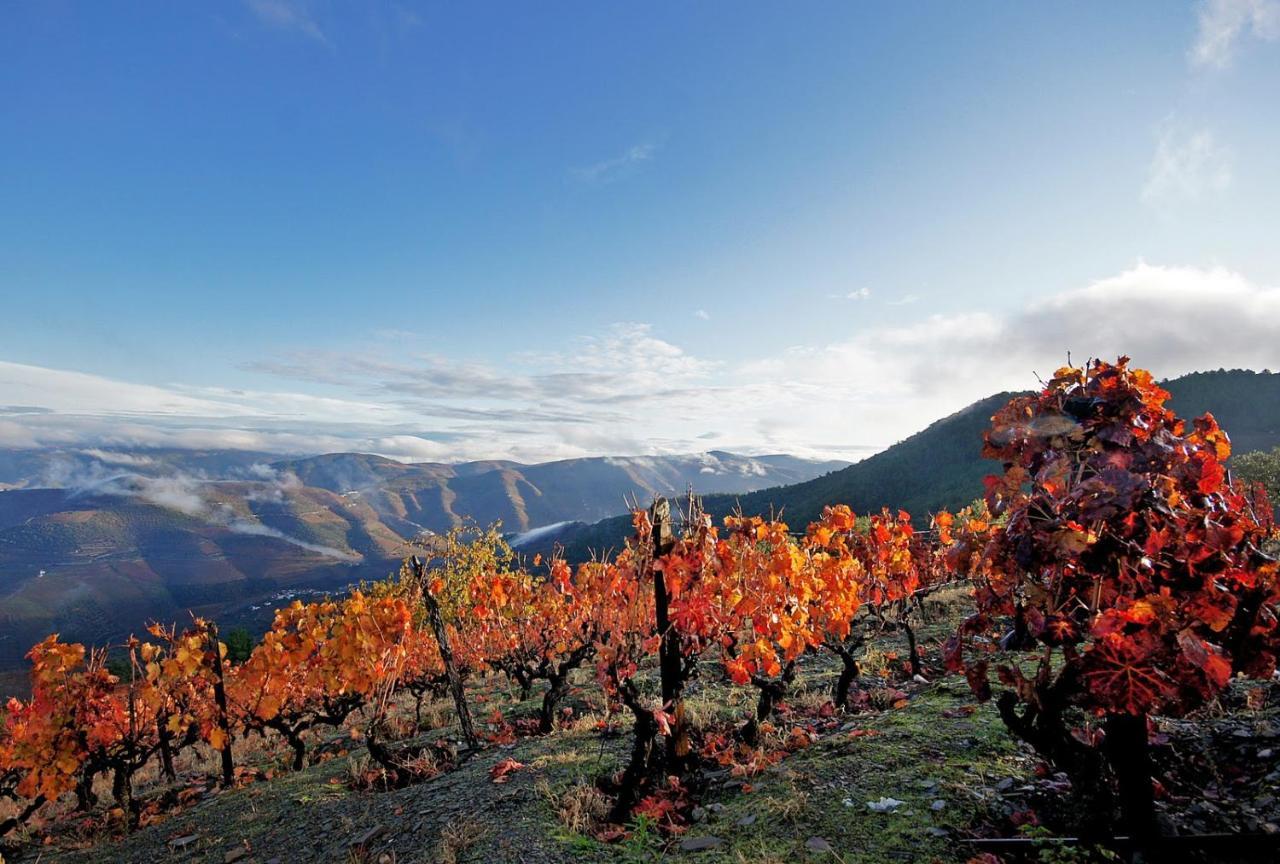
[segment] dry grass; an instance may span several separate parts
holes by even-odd
[[[440,864],[459,864],[463,855],[483,838],[487,830],[483,823],[473,817],[468,816],[452,820],[442,829],[440,839],[436,847],[434,860]]]
[[[684,706],[692,725],[703,728],[743,720],[754,707],[756,692],[751,688],[734,688],[728,691],[722,687],[700,685],[689,689],[684,696]],[[701,671],[712,681],[720,674],[718,660],[714,666],[709,665]]]
[[[862,656],[858,661],[861,672],[863,678],[881,678],[888,677],[890,670],[890,665],[895,658],[890,656],[893,652],[886,652],[877,645],[873,644],[866,647]]]
[[[441,762],[438,752],[431,748],[425,748],[413,758],[404,762],[405,769],[415,776],[422,777],[429,777],[441,772]]]
[[[803,687],[796,689],[786,701],[793,707],[806,713],[814,714],[825,704],[832,699],[830,689],[818,687]]]
[[[424,700],[421,713],[422,729],[436,729],[442,727],[451,719],[453,709],[451,704],[443,700]],[[412,713],[412,706],[408,710]]]
[[[765,809],[773,816],[779,819],[794,823],[806,810],[809,804],[809,791],[800,785],[800,776],[794,772],[787,770],[785,777],[786,787],[785,794],[780,796],[772,795],[765,798],[764,803]]]
[[[769,852],[762,842],[759,849],[747,852],[738,849],[735,853],[735,864],[791,864],[790,860],[772,852]]]
[[[544,779],[535,786],[538,793],[555,813],[558,822],[569,832],[577,835],[588,836],[594,828],[604,820],[609,811],[610,804],[608,798],[593,785],[581,779],[559,792],[555,791]]]
[[[530,763],[532,767],[543,769],[553,766],[576,766],[595,758],[593,755],[580,752],[577,747],[569,747],[564,750],[539,756]]]

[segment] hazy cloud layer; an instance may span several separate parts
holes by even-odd
[[[660,143],[650,142],[643,142],[632,146],[622,153],[612,157],[572,169],[571,174],[578,180],[587,183],[601,184],[613,182],[627,176],[640,166],[652,160],[660,147]]]
[[[1199,66],[1222,67],[1229,63],[1239,41],[1248,36],[1265,41],[1280,41],[1280,0],[1205,0],[1200,5],[1197,36],[1190,53],[1192,63]]]
[[[0,362],[0,403],[28,407],[0,418],[0,446],[55,445],[84,448],[132,446],[223,447],[285,454],[358,450],[413,461],[507,458],[530,461],[585,455],[632,455],[725,449],[749,453],[781,452],[855,459],[900,440],[938,418],[999,390],[1027,389],[1067,360],[1126,353],[1161,377],[1220,367],[1280,368],[1280,290],[1255,284],[1236,271],[1139,265],[1129,270],[1003,314],[979,311],[923,317],[905,326],[865,328],[831,344],[797,347],[771,356],[712,363],[659,336],[646,324],[619,324],[603,333],[570,341],[564,350],[517,355],[482,365],[429,354],[397,360],[371,353],[298,352],[252,364],[266,386],[255,391],[132,384],[79,373]],[[180,487],[137,490],[181,510],[187,489]],[[324,388],[324,397],[292,392],[290,380]]]
[[[137,465],[128,461],[128,454],[108,453],[94,449],[81,451],[96,460],[86,465],[60,460],[53,460],[41,481],[41,486],[68,490],[75,496],[103,496],[135,499],[167,510],[171,510],[238,534],[273,538],[321,555],[350,563],[360,560],[359,556],[343,550],[307,541],[264,524],[256,519],[239,513],[225,503],[216,503],[211,494],[215,486],[202,476],[179,471],[156,476],[148,476],[111,469],[112,464]],[[294,473],[281,471],[269,465],[254,465],[245,473],[254,483],[244,494],[244,501],[283,504],[288,493],[302,485]]]
[[[1146,203],[1157,206],[1166,206],[1183,201],[1194,202],[1210,195],[1223,192],[1232,184],[1232,171],[1229,154],[1209,130],[1183,132],[1169,125],[1161,131],[1142,192],[1142,198]]]
[[[257,20],[269,27],[301,34],[307,38],[323,44],[328,44],[328,38],[313,15],[308,4],[302,0],[245,0],[245,5]]]

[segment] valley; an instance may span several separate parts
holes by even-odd
[[[812,478],[846,464],[777,456],[746,457],[722,452],[684,456],[576,459],[535,465],[501,462],[407,464],[371,455],[343,453],[263,462],[263,454],[201,451],[53,451],[0,453],[0,576],[0,672],[23,669],[26,650],[50,631],[89,644],[117,644],[152,620],[182,624],[193,614],[259,633],[270,624],[274,608],[294,598],[332,592],[394,572],[418,535],[445,531],[467,518],[483,525],[499,521],[512,533],[546,531],[548,526],[599,519],[625,508],[627,501],[681,493],[687,488],[740,492]],[[19,692],[21,678],[1,692]]]

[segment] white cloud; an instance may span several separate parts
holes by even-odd
[[[347,562],[359,561],[360,557],[345,551],[307,541],[241,515],[226,504],[213,504],[207,497],[218,484],[206,482],[203,478],[180,472],[154,477],[125,473],[113,473],[96,464],[88,468],[55,461],[44,481],[49,487],[70,489],[74,494],[133,498],[198,519],[238,534],[274,538],[309,551]],[[244,496],[246,501],[269,500],[283,502],[284,492],[301,486],[297,476],[262,465],[253,467],[250,472],[260,480]]]
[[[843,295],[832,295],[832,299],[843,299],[853,301],[857,301],[869,299],[871,295],[871,290],[865,286],[857,289],[850,291]]]
[[[1264,41],[1280,40],[1280,0],[1204,0],[1199,9],[1197,38],[1190,52],[1192,64],[1220,68],[1228,65],[1233,55],[1236,44],[1242,36],[1249,35]]]
[[[608,183],[620,179],[628,174],[638,166],[653,159],[659,148],[658,144],[651,142],[644,142],[632,146],[619,155],[590,164],[572,169],[571,173],[578,180],[589,183]]]
[[[306,541],[259,522],[238,516],[228,509],[221,512],[214,519],[215,524],[221,524],[233,533],[273,538],[321,555],[350,563],[361,561],[360,556],[331,547]]]
[[[138,477],[138,495],[145,500],[158,506],[179,511],[189,515],[200,515],[206,510],[206,504],[198,492],[196,482],[181,474],[151,478],[147,477]]]
[[[85,455],[95,459],[102,463],[135,467],[144,467],[154,465],[156,461],[147,455],[113,452],[97,448],[88,448],[80,451]]]
[[[328,44],[328,39],[310,11],[308,4],[300,0],[245,0],[245,4],[255,17],[264,24],[279,29],[297,32],[317,42]]]
[[[704,309],[699,309],[694,312],[695,317],[705,321],[710,320],[710,314]]]
[[[99,464],[80,466],[55,458],[42,479],[41,485],[72,490],[75,494],[85,494],[137,498],[160,507],[176,511],[192,517],[207,516],[209,506],[200,492],[201,479],[180,472],[158,477],[154,477],[110,470]]]
[[[1116,276],[1033,303],[1009,315],[978,313],[933,316],[905,327],[875,329],[827,346],[799,348],[744,366],[744,377],[752,380],[756,396],[767,409],[754,412],[758,443],[769,442],[792,452],[841,454],[830,446],[806,448],[821,441],[885,446],[980,398],[1002,390],[1028,389],[1065,362],[1069,351],[1078,363],[1091,356],[1113,358],[1123,353],[1161,377],[1214,368],[1280,368],[1280,290],[1258,286],[1237,273],[1222,269],[1160,267],[1141,264]],[[726,418],[716,418],[723,427],[735,426]]]
[[[691,453],[713,448],[749,453],[780,452],[857,459],[911,434],[938,418],[997,391],[1030,388],[1067,360],[1127,354],[1160,377],[1222,367],[1280,368],[1280,292],[1229,270],[1143,265],[1005,313],[982,311],[924,317],[905,325],[871,327],[829,344],[800,346],[762,357],[744,345],[742,360],[713,362],[689,353],[642,323],[622,323],[543,353],[493,359],[492,365],[428,356],[384,360],[372,354],[306,353],[259,369],[328,389],[324,398],[274,389],[239,391],[205,388],[149,387],[36,367],[0,364],[0,403],[28,406],[0,420],[0,446],[52,445],[117,451],[128,446],[223,447],[285,454],[361,450],[413,462],[503,458],[526,462],[579,456]],[[182,496],[182,488],[151,493]]]
[[[0,361],[0,391],[12,399],[53,411],[70,412],[86,408],[92,411],[100,410],[120,415],[142,412],[151,415],[182,415],[198,413],[214,416],[229,416],[240,412],[240,407],[231,402],[183,395],[172,389],[110,380],[99,376],[72,371],[45,368]]]
[[[1229,153],[1219,145],[1210,131],[1201,130],[1186,134],[1181,133],[1170,125],[1166,125],[1159,137],[1142,192],[1142,201],[1155,206],[1163,206],[1182,201],[1195,201],[1214,193],[1220,193],[1230,186],[1232,179]]]

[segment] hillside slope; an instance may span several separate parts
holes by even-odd
[[[1220,370],[1193,373],[1161,383],[1171,394],[1169,406],[1182,417],[1188,418],[1211,412],[1230,436],[1233,453],[1240,454],[1252,451],[1269,449],[1280,443],[1280,373],[1256,372],[1245,370]]]
[[[982,494],[982,478],[999,467],[981,458],[981,436],[991,417],[1014,393],[999,393],[975,403],[877,454],[839,471],[798,484],[764,489],[744,495],[704,495],[704,506],[718,518],[738,509],[750,514],[779,513],[791,525],[800,527],[817,518],[827,504],[844,503],[861,513],[891,507],[922,515],[944,508],[957,509]],[[1171,395],[1169,406],[1186,419],[1211,411],[1231,437],[1236,454],[1280,446],[1280,373],[1233,370],[1189,374],[1162,383]],[[529,552],[546,552],[558,542],[572,560],[584,560],[593,551],[616,548],[630,532],[628,517],[618,516],[593,524],[569,524],[553,535],[544,535],[525,549]]]

